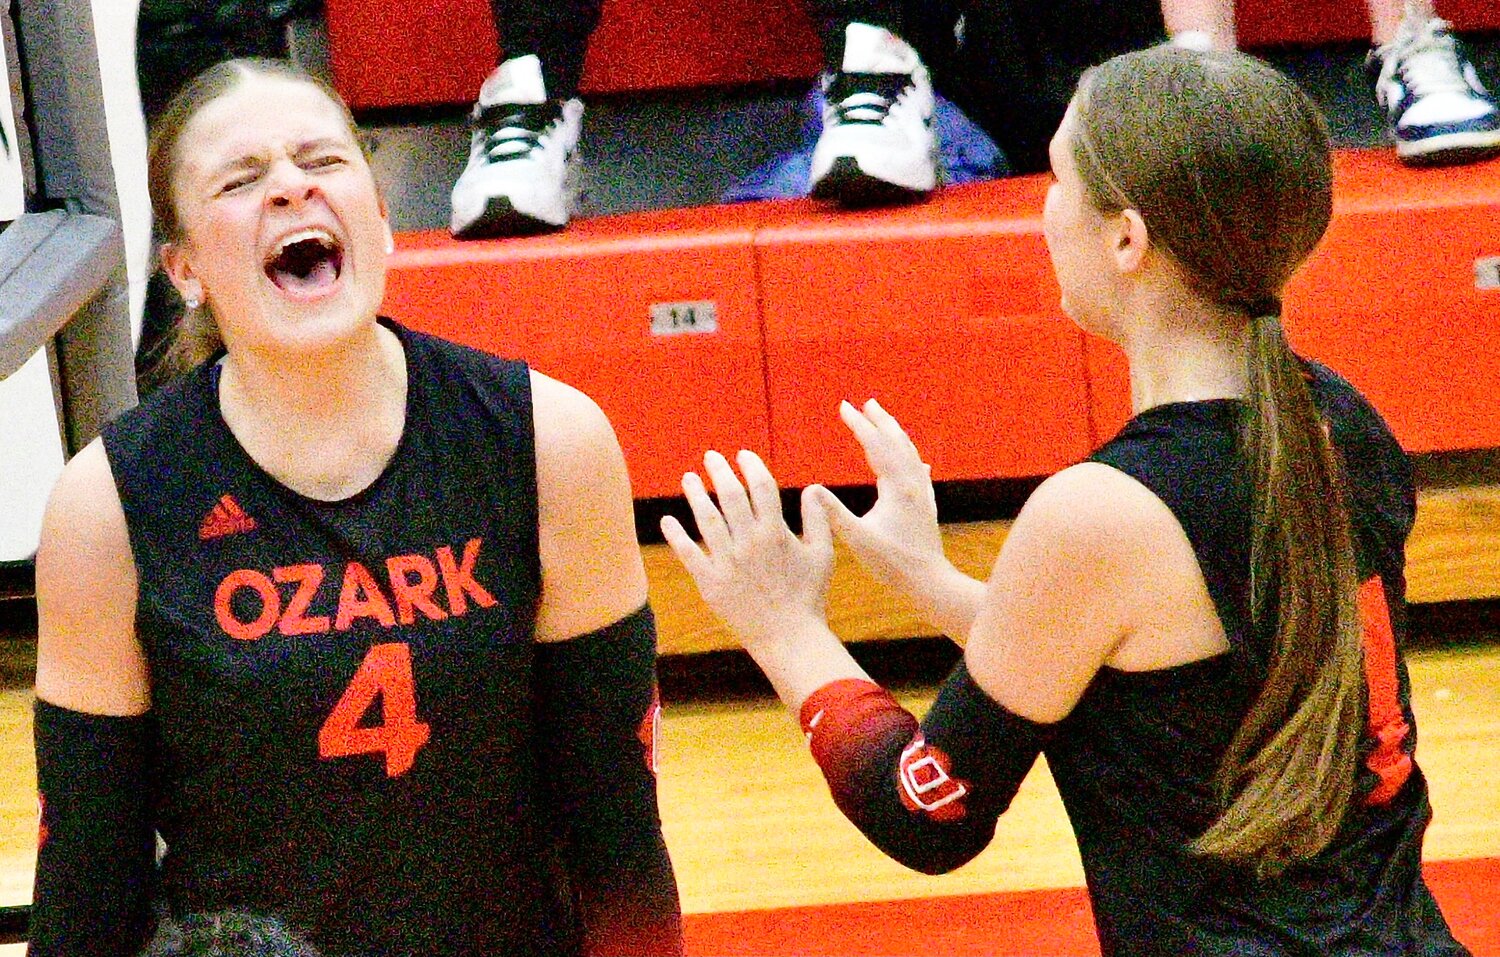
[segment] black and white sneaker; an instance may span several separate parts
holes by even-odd
[[[566,226],[575,203],[578,142],[584,105],[576,98],[561,100],[547,98],[539,58],[530,55],[505,61],[486,79],[471,116],[471,147],[468,163],[453,187],[451,198],[451,232],[456,238],[467,239],[526,234],[559,229]]]
[[[856,207],[923,199],[938,183],[937,143],[933,125],[935,101],[928,72],[911,46],[888,30],[856,22],[846,28],[844,56],[840,72],[824,76],[825,97],[824,126],[811,160],[810,183],[812,196]]]
[[[1446,21],[1431,17],[1407,19],[1394,40],[1370,54],[1370,67],[1378,67],[1376,90],[1378,100],[1387,112],[1399,159],[1412,165],[1433,165],[1465,162],[1500,154],[1500,110],[1480,82],[1472,64],[1462,55]]]

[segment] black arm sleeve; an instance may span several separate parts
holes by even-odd
[[[582,922],[585,954],[681,954],[683,949],[680,908],[675,880],[662,833],[656,798],[655,736],[660,712],[655,679],[656,638],[654,618],[648,605],[604,629],[565,641],[537,647],[536,684],[541,771],[556,810]]]
[[[41,816],[38,859],[29,935],[31,957],[127,957],[138,952],[150,935],[155,866],[150,784],[154,734],[150,716],[116,717],[79,713],[38,700],[35,709],[35,745]]]
[[[906,866],[925,873],[946,873],[969,861],[990,843],[999,816],[1005,811],[1053,731],[1051,725],[1041,725],[1010,712],[979,688],[962,661],[942,686],[931,709],[920,724],[886,692],[870,682],[849,680],[830,683],[809,697],[801,710],[802,724],[838,807],[884,853]]]

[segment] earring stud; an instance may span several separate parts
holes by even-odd
[[[186,308],[190,311],[196,310],[201,306],[201,302],[199,298],[195,296],[187,296],[184,301]]]

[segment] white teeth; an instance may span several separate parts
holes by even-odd
[[[308,228],[296,232],[280,239],[275,248],[275,254],[279,255],[292,245],[296,243],[308,240],[318,240],[331,249],[337,245],[331,233],[321,228]]]

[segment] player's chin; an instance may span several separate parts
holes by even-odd
[[[269,311],[263,332],[267,347],[292,355],[310,355],[346,347],[360,336],[366,334],[376,321],[376,311],[348,297],[338,296],[312,303],[280,304]]]

